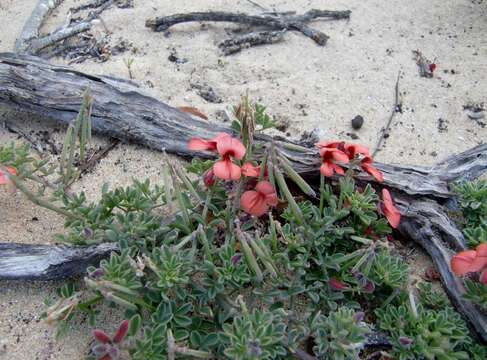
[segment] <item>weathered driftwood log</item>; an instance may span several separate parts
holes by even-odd
[[[0,243],[0,280],[36,280],[41,281],[50,280],[54,280],[82,275],[90,265],[98,265],[99,261],[107,256],[113,251],[117,249],[117,245],[113,243],[106,243],[94,246],[77,248],[65,246],[39,245]]]
[[[187,140],[193,136],[211,138],[219,132],[232,132],[228,127],[197,119],[149,96],[130,81],[104,76],[90,75],[65,66],[52,65],[36,57],[15,55],[10,53],[0,53],[0,105],[18,110],[37,114],[44,118],[49,118],[63,124],[69,124],[79,109],[84,91],[89,87],[94,99],[92,116],[94,132],[128,142],[134,142],[161,151],[165,151],[186,157],[193,157],[195,153],[187,149]],[[430,167],[376,164],[384,174],[384,185],[411,195],[425,195],[436,198],[446,199],[450,197],[449,183],[465,174],[476,177],[487,168],[487,145],[482,145]],[[266,146],[273,142],[282,149],[297,171],[310,178],[318,174],[319,160],[316,151],[285,140],[262,135],[255,138]],[[362,174],[359,178],[369,181],[370,177]],[[212,155],[200,153],[202,157]]]
[[[242,13],[235,13],[219,11],[198,12],[177,14],[150,19],[146,21],[146,26],[156,31],[164,31],[177,24],[188,22],[202,21],[221,22],[231,22],[266,28],[270,30],[277,30],[285,32],[289,30],[298,31],[315,41],[319,46],[324,46],[329,38],[326,34],[312,28],[307,25],[308,22],[319,19],[328,19],[333,20],[346,19],[350,18],[351,11],[333,11],[312,9],[301,15],[296,15],[293,13],[265,13],[261,15],[250,15]]]
[[[186,145],[189,138],[195,135],[208,138],[221,131],[232,132],[229,128],[196,119],[145,94],[132,83],[124,80],[86,74],[67,67],[55,66],[33,57],[0,54],[0,105],[31,113],[65,124],[72,120],[80,106],[84,90],[89,87],[94,98],[92,117],[94,131],[128,142],[134,142],[151,148],[189,157],[196,154],[187,150]],[[385,180],[381,185],[390,188],[398,199],[403,217],[399,230],[407,237],[415,240],[429,253],[441,275],[444,286],[453,303],[483,340],[487,341],[487,321],[483,312],[461,297],[464,290],[460,281],[451,274],[449,267],[449,259],[452,253],[465,247],[462,234],[448,217],[443,205],[453,197],[448,186],[455,180],[476,178],[487,169],[487,145],[481,145],[429,167],[376,164],[384,174]],[[297,171],[312,181],[317,177],[319,164],[315,149],[305,148],[281,139],[259,136],[256,141],[267,144],[271,142],[283,149]],[[367,175],[359,175],[360,180],[371,181]],[[0,263],[5,260],[0,251]],[[209,156],[201,152],[198,156]]]

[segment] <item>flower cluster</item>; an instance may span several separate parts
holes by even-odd
[[[227,181],[230,180],[238,181],[242,176],[259,178],[260,172],[260,166],[255,166],[249,162],[244,163],[241,167],[231,160],[242,160],[246,153],[245,146],[237,139],[226,133],[220,133],[212,139],[208,140],[195,137],[190,140],[188,144],[188,149],[198,151],[209,151],[218,153],[220,159],[215,162],[210,170],[203,175],[204,184],[208,187],[212,186],[215,182],[216,178]],[[278,202],[277,194],[272,184],[267,181],[259,181],[253,190],[244,191],[240,199],[240,203],[241,209],[253,216],[260,217],[268,212],[270,206],[276,206]]]
[[[344,171],[340,164],[344,165],[348,164],[352,161],[356,161],[363,171],[364,171],[371,175],[376,181],[381,182],[383,181],[383,176],[381,172],[371,164],[373,161],[370,155],[368,148],[360,145],[337,141],[322,141],[315,144],[319,151],[322,162],[320,169],[321,174],[327,177],[331,177],[336,173],[340,175],[344,175]]]
[[[483,243],[478,245],[475,250],[469,250],[463,251],[453,256],[451,260],[451,268],[454,274],[460,276],[465,275],[469,273],[473,273],[480,272],[480,276],[479,281],[483,284],[487,284],[487,243]]]

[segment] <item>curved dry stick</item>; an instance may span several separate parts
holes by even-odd
[[[29,53],[29,49],[31,41],[39,38],[39,32],[42,25],[49,14],[62,3],[63,0],[39,0],[36,6],[25,24],[19,37],[16,42],[15,47],[15,52],[20,53]]]

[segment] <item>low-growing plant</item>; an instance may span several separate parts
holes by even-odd
[[[389,334],[393,347],[392,354],[401,358],[464,359],[466,344],[473,344],[461,319],[450,309],[433,309],[441,302],[426,297],[412,313],[408,306],[408,267],[398,256],[391,233],[399,225],[401,216],[388,189],[378,192],[372,185],[358,186],[354,179],[356,173],[365,172],[380,185],[384,176],[374,166],[367,147],[338,141],[317,143],[321,160],[319,188],[312,188],[294,169],[291,162],[293,152],[309,151],[297,145],[287,145],[274,141],[264,143],[254,140],[256,134],[275,125],[263,106],[244,98],[235,109],[234,134],[219,134],[211,139],[191,138],[188,144],[189,150],[210,152],[217,160],[194,160],[185,168],[164,156],[161,185],[135,179],[129,187],[112,189],[104,186],[97,201],[88,200],[84,193],[72,194],[69,186],[79,175],[76,165],[81,158],[80,146],[86,151],[89,110],[87,96],[82,112],[68,133],[61,168],[30,156],[27,147],[4,146],[0,147],[0,184],[9,184],[36,203],[65,216],[65,232],[56,238],[71,245],[91,245],[112,241],[119,247],[109,258],[88,269],[82,286],[65,285],[59,292],[59,298],[51,301],[45,315],[48,322],[64,329],[82,312],[95,326],[102,303],[119,309],[125,319],[112,337],[97,329],[88,357],[106,360],[128,356],[133,359],[219,358],[224,359],[286,359],[294,356],[303,359],[355,359],[359,357],[373,328],[372,320],[377,316],[379,327]],[[38,185],[39,191],[30,191],[32,181]]]

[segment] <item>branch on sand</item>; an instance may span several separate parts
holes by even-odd
[[[274,43],[279,38],[287,31],[297,31],[310,38],[321,46],[325,46],[329,38],[326,34],[310,27],[306,24],[314,20],[334,20],[349,19],[352,12],[348,10],[342,11],[336,11],[312,9],[301,15],[297,15],[293,12],[265,12],[260,15],[250,15],[242,13],[235,13],[219,11],[197,12],[176,14],[168,16],[158,17],[146,20],[146,26],[155,31],[164,31],[177,24],[189,22],[200,22],[204,21],[215,22],[229,22],[243,24],[268,30],[263,32],[253,32],[244,36],[250,37],[255,40],[247,42],[247,47],[257,45]],[[231,38],[221,43],[218,47],[222,48],[225,55],[237,52],[232,50],[236,43],[242,42],[242,35],[235,38]],[[275,36],[268,36],[272,32]]]

